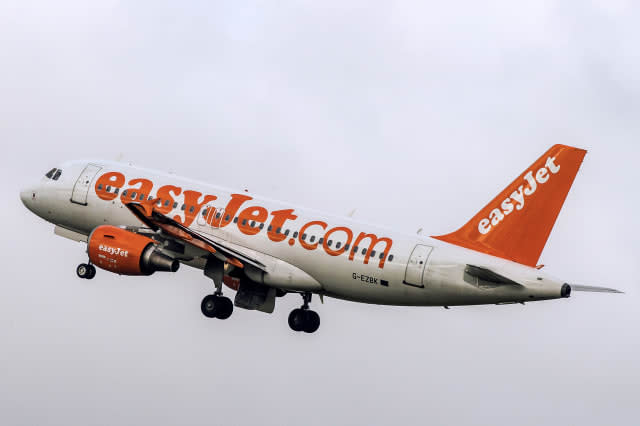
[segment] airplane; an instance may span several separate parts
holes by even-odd
[[[364,303],[384,305],[449,307],[466,305],[523,303],[569,297],[573,291],[620,292],[610,288],[571,284],[542,272],[538,260],[585,156],[586,150],[555,144],[456,232],[437,236],[409,235],[269,199],[242,191],[236,191],[161,172],[110,161],[70,161],[52,169],[35,185],[20,192],[21,200],[30,211],[54,225],[54,234],[86,243],[88,261],[77,266],[76,273],[82,279],[93,279],[97,268],[117,274],[150,276],[156,272],[176,272],[181,264],[200,269],[213,282],[215,290],[201,301],[201,311],[207,318],[228,319],[235,307],[273,313],[277,298],[293,293],[302,296],[302,306],[290,312],[288,323],[292,331],[312,333],[320,327],[320,316],[309,307],[314,295]],[[235,291],[234,301],[223,295],[223,285]]]

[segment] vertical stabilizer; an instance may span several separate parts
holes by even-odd
[[[534,267],[537,263],[586,153],[585,150],[563,145],[554,145],[467,223],[455,232],[434,238],[453,244]]]

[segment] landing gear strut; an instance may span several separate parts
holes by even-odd
[[[76,274],[77,272],[78,277],[85,279],[92,279],[94,278],[96,274],[96,267],[89,263],[90,264],[81,263],[83,264],[78,265],[76,269]]]
[[[205,296],[201,303],[201,311],[206,317],[211,318],[226,319],[230,317],[233,311],[233,302],[229,298],[222,296],[222,283],[224,272],[224,263],[214,257],[210,257],[207,261],[204,271],[205,275],[213,280],[216,290],[214,294]]]
[[[292,330],[298,332],[303,331],[307,333],[312,333],[318,330],[320,323],[320,317],[316,312],[309,309],[309,303],[311,300],[311,293],[307,292],[302,294],[303,300],[303,304],[301,308],[295,309],[289,314],[288,321],[289,325]]]

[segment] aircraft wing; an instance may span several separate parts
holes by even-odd
[[[161,231],[165,236],[183,243],[187,243],[213,255],[222,261],[241,268],[248,264],[256,268],[266,272],[266,266],[257,260],[245,255],[238,251],[223,244],[214,241],[197,232],[196,232],[163,214],[160,213],[153,208],[158,199],[139,202],[130,202],[125,205],[134,215],[148,227],[154,231]]]

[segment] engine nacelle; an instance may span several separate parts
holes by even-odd
[[[157,249],[155,241],[147,237],[113,226],[103,225],[94,229],[88,240],[88,253],[90,261],[96,266],[108,271],[123,275],[150,275],[157,271],[163,271],[176,272],[180,262],[162,253]]]

